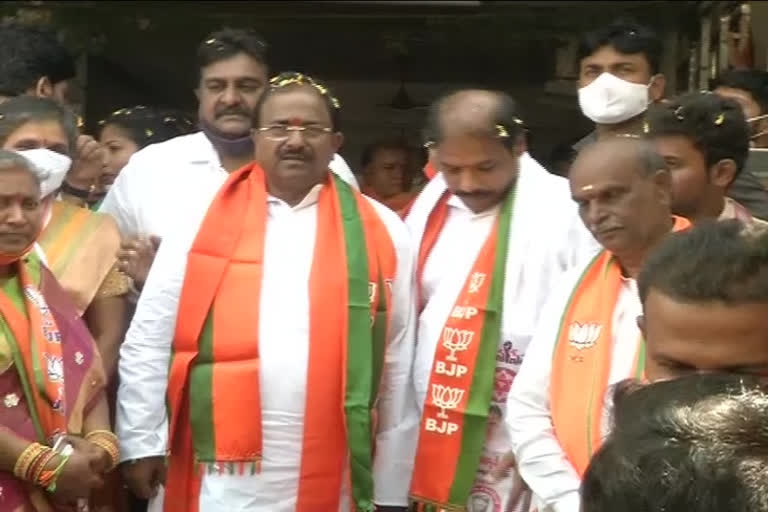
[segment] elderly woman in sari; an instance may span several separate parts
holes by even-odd
[[[105,378],[100,358],[94,342],[67,295],[47,268],[41,264],[34,247],[51,201],[41,198],[39,172],[30,161],[17,153],[0,150],[0,401],[0,510],[7,512],[47,512],[66,509],[88,498],[92,490],[100,486],[104,475],[114,467],[119,458],[117,440],[109,430],[108,410],[104,390]]]
[[[119,346],[126,329],[127,304],[125,298],[130,288],[130,280],[118,270],[116,254],[121,242],[119,231],[113,219],[107,215],[97,213],[68,202],[51,200],[52,206],[43,220],[44,229],[39,240],[44,261],[73,301],[77,314],[83,317],[101,352],[108,377],[115,375]],[[0,104],[0,148],[9,150],[30,152],[27,156],[49,172],[43,183],[44,194],[51,199],[57,195],[63,179],[70,165],[77,135],[76,121],[72,114],[52,100],[21,96]]]

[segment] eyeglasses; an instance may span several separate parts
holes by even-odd
[[[256,128],[256,131],[263,133],[269,139],[275,141],[282,141],[288,139],[292,132],[299,132],[305,139],[310,140],[318,139],[324,135],[332,132],[331,127],[309,126],[281,125],[275,125],[271,126]]]

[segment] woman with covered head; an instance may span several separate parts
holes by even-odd
[[[119,457],[117,440],[109,430],[108,408],[104,392],[105,377],[98,351],[87,329],[77,314],[67,294],[33,248],[50,207],[50,199],[41,198],[41,177],[48,174],[17,153],[0,149],[0,396],[4,404],[0,411],[0,510],[11,512],[51,512],[88,498],[92,490],[101,486],[104,475],[116,465]]]
[[[83,317],[103,356],[108,375],[112,374],[116,367],[119,344],[125,331],[126,302],[124,298],[130,287],[130,280],[116,268],[116,254],[120,244],[120,234],[114,221],[107,215],[96,213],[71,203],[57,200],[58,191],[69,168],[75,147],[77,130],[74,116],[63,107],[51,100],[29,97],[19,97],[0,104],[0,148],[22,152],[41,170],[40,181],[48,208],[42,220],[42,232],[38,240],[43,261],[56,277],[69,296],[77,315]]]

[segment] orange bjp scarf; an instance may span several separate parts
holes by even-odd
[[[231,174],[211,205],[189,253],[174,341],[168,391],[170,418],[170,456],[165,511],[194,512],[198,509],[202,467],[219,472],[259,472],[262,453],[262,429],[260,396],[259,317],[267,211],[267,193],[263,170],[253,163]],[[383,362],[391,297],[389,288],[395,273],[397,256],[385,225],[367,199],[331,173],[318,198],[317,231],[310,281],[310,340],[306,408],[296,511],[338,510],[345,466],[349,468],[351,493],[356,511],[374,511],[372,466],[376,400]]]
[[[612,318],[621,288],[622,276],[620,265],[611,253],[604,250],[594,258],[582,275],[571,296],[562,318],[553,357],[551,373],[550,400],[553,426],[555,434],[567,457],[579,475],[583,475],[592,456],[602,443],[602,430],[601,426],[613,355]],[[632,377],[641,378],[644,370],[645,356],[645,345],[640,338]],[[673,231],[680,231],[690,227],[690,221],[681,217],[675,217]]]

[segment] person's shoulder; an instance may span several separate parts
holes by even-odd
[[[180,159],[188,159],[204,153],[206,154],[210,152],[210,143],[203,132],[197,132],[192,134],[183,135],[169,139],[165,141],[149,145],[141,149],[133,155],[132,159],[143,159],[165,157]]]
[[[59,218],[72,218],[73,215],[80,215],[85,220],[84,225],[88,225],[98,229],[102,236],[106,235],[110,235],[119,239],[121,235],[118,225],[114,218],[110,214],[92,210],[64,201],[60,200],[55,203],[54,215],[62,216]]]
[[[398,214],[383,204],[368,196],[360,194],[371,205],[385,226],[390,235],[393,243],[398,251],[409,248],[410,246],[410,239],[409,232],[405,224]]]

